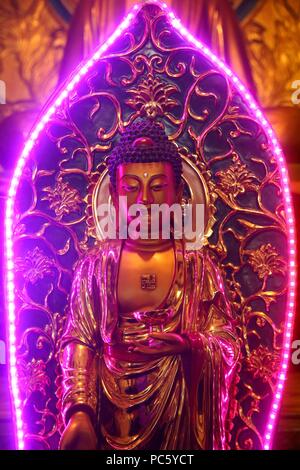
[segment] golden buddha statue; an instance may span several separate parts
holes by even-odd
[[[155,237],[150,238],[151,220],[151,206],[164,204],[168,207],[181,203],[183,190],[182,175],[182,159],[175,144],[169,140],[161,122],[148,118],[136,120],[127,127],[107,160],[112,201],[117,214],[123,216],[129,225],[134,219],[129,209],[135,204],[141,204],[146,209],[146,236],[137,230],[134,238],[121,238],[119,225],[116,238],[102,241],[88,251],[78,263],[74,277],[66,326],[62,338],[60,359],[63,375],[62,413],[65,425],[60,444],[60,449],[115,449],[119,450],[158,449],[174,450],[195,449],[226,449],[226,423],[231,385],[239,352],[238,342],[229,305],[218,269],[212,261],[207,247],[187,249],[184,237],[176,238],[173,229],[169,238],[165,237],[161,218]],[[120,205],[120,196],[126,197],[127,206]]]

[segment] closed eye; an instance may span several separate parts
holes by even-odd
[[[127,192],[133,192],[137,191],[139,187],[136,185],[123,185],[122,188],[124,190]]]
[[[156,191],[160,191],[166,188],[167,187],[167,183],[163,183],[161,184],[155,184],[151,186],[151,190]]]

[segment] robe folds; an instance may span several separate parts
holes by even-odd
[[[108,240],[94,247],[78,262],[74,276],[67,319],[61,342],[60,360],[63,378],[62,383],[61,412],[66,425],[74,411],[83,410],[90,415],[97,435],[99,449],[132,450],[136,449],[169,450],[226,449],[226,421],[239,352],[239,344],[229,304],[225,294],[220,273],[205,247],[200,250],[186,250],[182,240],[173,240],[175,255],[175,269],[172,285],[167,296],[159,307],[170,312],[162,331],[182,334],[188,340],[189,348],[185,353],[156,357],[129,350],[133,340],[142,341],[147,339],[148,327],[129,313],[123,314],[119,311],[117,296],[118,272],[123,241]]]

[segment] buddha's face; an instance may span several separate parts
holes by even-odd
[[[126,218],[129,224],[135,217],[128,213],[130,207],[134,204],[141,204],[147,208],[148,212],[148,223],[151,224],[151,204],[166,204],[170,206],[181,201],[181,188],[176,188],[174,171],[171,163],[167,162],[153,162],[149,163],[125,163],[121,164],[117,167],[116,178],[116,190],[113,195],[114,203],[118,210],[127,211]],[[126,196],[127,200],[127,207],[118,207],[117,200],[119,196]]]

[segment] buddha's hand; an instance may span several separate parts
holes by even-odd
[[[97,446],[97,438],[90,418],[88,414],[84,412],[80,411],[73,414],[70,419],[62,435],[60,442],[60,450],[96,450]]]
[[[147,345],[140,342],[134,342],[134,346],[131,350],[135,352],[139,352],[150,355],[157,356],[173,355],[180,354],[186,352],[189,348],[189,343],[186,337],[180,335],[176,333],[160,332],[154,332],[150,334],[149,333],[149,337],[155,339],[155,341],[150,341]]]

